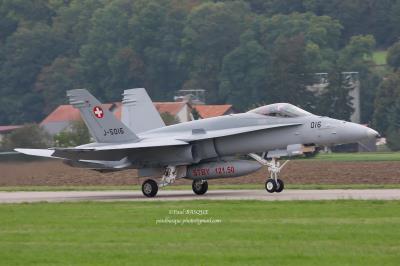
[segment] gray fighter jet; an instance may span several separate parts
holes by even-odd
[[[379,134],[368,127],[353,123],[315,115],[288,103],[279,103],[263,106],[247,112],[187,122],[169,126],[165,125],[144,89],[133,89],[124,91],[122,123],[85,89],[77,89],[66,92],[71,104],[79,110],[95,142],[71,148],[27,149],[14,149],[19,152],[30,155],[61,159],[70,166],[87,168],[100,171],[117,171],[127,169],[138,169],[139,177],[162,177],[157,183],[154,179],[148,179],[142,183],[143,194],[148,197],[155,197],[159,188],[172,184],[178,178],[185,178],[193,180],[192,189],[198,196],[207,192],[209,179],[235,177],[244,175],[257,171],[265,164],[270,174],[265,183],[265,187],[268,192],[281,192],[284,188],[284,183],[279,177],[279,173],[287,161],[281,165],[278,160],[283,157],[289,157],[315,151],[316,147],[358,142],[364,139],[377,138]]]

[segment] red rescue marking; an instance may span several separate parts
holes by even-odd
[[[193,177],[194,176],[208,176],[210,172],[210,169],[206,168],[196,168],[192,170]]]
[[[235,169],[234,166],[228,166],[226,167],[216,167],[214,170],[216,174],[221,175],[233,174],[235,173]]]
[[[93,109],[93,111],[94,115],[98,118],[102,118],[104,117],[104,113],[101,107],[97,106],[96,105]]]

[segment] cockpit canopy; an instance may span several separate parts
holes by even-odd
[[[312,115],[314,115],[300,108],[288,103],[274,103],[276,104],[272,104],[264,106],[248,111],[250,113],[254,113],[267,116],[280,117],[289,118],[307,116]]]

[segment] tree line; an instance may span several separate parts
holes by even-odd
[[[352,111],[345,81],[340,73],[346,71],[359,71],[361,86],[361,123],[370,123],[378,120],[379,114],[374,114],[377,94],[383,89],[382,74],[377,70],[372,60],[372,53],[376,48],[384,49],[394,44],[400,35],[400,0],[358,0],[350,1],[334,0],[330,1],[316,0],[253,0],[231,1],[183,0],[2,0],[0,7],[0,124],[14,124],[39,121],[57,106],[65,102],[65,91],[74,88],[87,88],[104,101],[120,101],[122,90],[136,87],[145,87],[153,99],[159,101],[171,99],[175,91],[181,89],[205,89],[207,103],[231,103],[240,111],[244,111],[256,105],[278,102],[289,102],[317,113],[347,120]],[[315,96],[306,87],[315,83],[314,75],[317,71],[329,73],[329,86],[321,95]],[[378,108],[385,118],[386,109]],[[394,70],[390,75],[399,76]]]

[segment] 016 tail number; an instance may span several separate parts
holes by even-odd
[[[311,122],[311,128],[321,128],[321,125],[322,127],[321,121],[316,121],[318,122]]]

